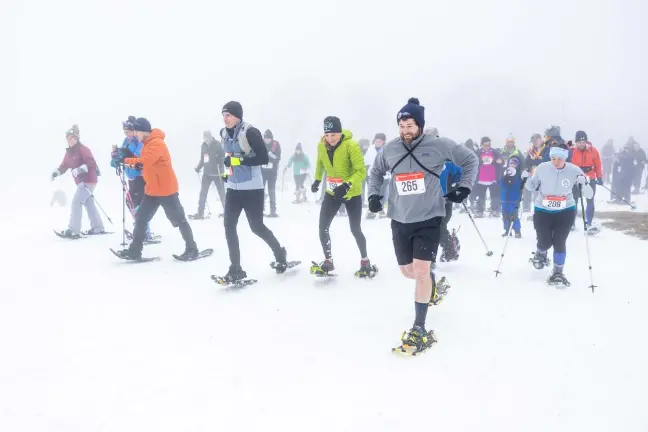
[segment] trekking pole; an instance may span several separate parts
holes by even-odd
[[[487,251],[486,255],[490,257],[491,255],[492,257],[493,253],[488,247],[482,235],[473,218],[464,201],[462,204],[471,221],[477,232],[483,244]]]
[[[91,190],[84,184],[85,189],[90,193],[91,198],[92,198],[103,213],[104,215],[111,224],[112,225],[114,225],[112,221],[100,204],[96,198]]]
[[[603,184],[604,185],[598,185],[601,186],[607,190],[613,195],[617,197],[623,201],[626,204],[630,206],[632,210],[636,210],[636,206],[627,201],[616,193]]]
[[[506,238],[501,255],[500,260],[498,267],[495,271],[495,277],[497,278],[501,272],[500,270],[503,262],[504,257],[508,242],[511,236],[511,228],[513,227],[514,221],[518,218],[519,206],[522,201],[523,197],[524,187],[527,179],[526,178],[521,181],[520,198],[517,203],[513,213],[511,215],[511,220],[506,232]]]
[[[579,190],[581,197],[581,206],[582,216],[584,227],[584,233],[586,244],[587,257],[588,261],[588,265],[590,280],[591,285],[589,286],[594,294],[595,285],[594,285],[592,269],[590,252],[589,245],[589,240],[587,232],[587,223],[585,215],[585,211],[583,195],[582,190],[582,186],[579,182]]]
[[[122,246],[126,246],[126,231],[125,224],[126,202],[126,185],[125,181],[123,177],[123,171],[119,165],[116,169],[119,176],[122,184],[122,210],[123,215],[122,220],[122,233],[123,237]]]

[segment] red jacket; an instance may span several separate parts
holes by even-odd
[[[591,143],[587,142],[585,149],[581,151],[575,144],[572,148],[572,156],[571,163],[572,163],[580,167],[590,179],[594,180],[598,178],[603,178],[602,172],[600,155],[598,151]]]
[[[63,160],[58,168],[59,173],[61,174],[65,173],[68,169],[75,169],[83,165],[86,165],[88,169],[86,173],[73,178],[76,184],[83,182],[87,184],[97,184],[97,165],[90,149],[79,142],[75,146],[66,148],[66,153]]]

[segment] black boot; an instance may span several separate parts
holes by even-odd
[[[287,260],[287,253],[285,247],[281,247],[278,251],[275,252],[275,261],[273,267],[278,274],[284,273],[288,269]]]

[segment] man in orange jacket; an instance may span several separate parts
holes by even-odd
[[[583,131],[576,131],[575,143],[572,149],[572,155],[571,162],[575,165],[579,166],[590,180],[589,184],[592,188],[595,195],[596,191],[596,185],[603,185],[603,177],[601,159],[598,151],[588,140],[587,134]],[[586,222],[588,231],[597,229],[591,227],[591,223],[593,218],[595,209],[594,202],[594,194],[591,199],[587,199],[586,212]],[[580,195],[578,188],[574,186],[573,191],[577,206]]]
[[[193,237],[192,230],[185,216],[185,212],[179,199],[179,188],[177,178],[173,169],[170,154],[167,146],[164,141],[165,133],[158,129],[152,129],[149,121],[144,118],[139,118],[134,123],[134,130],[138,139],[143,145],[140,157],[121,159],[123,164],[133,166],[142,171],[142,175],[146,183],[143,199],[136,214],[133,240],[129,248],[122,250],[118,254],[121,258],[129,260],[137,260],[141,258],[143,244],[146,234],[146,228],[160,206],[162,206],[167,217],[174,227],[179,228],[186,245],[185,252],[178,257],[183,260],[190,260],[198,257],[198,249]]]

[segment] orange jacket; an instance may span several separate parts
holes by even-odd
[[[153,129],[149,136],[144,141],[141,156],[137,158],[126,158],[123,163],[130,166],[139,163],[143,164],[142,175],[146,183],[145,190],[145,195],[156,196],[169,196],[178,192],[179,188],[177,178],[173,169],[170,154],[167,146],[164,141],[165,133],[158,129]]]
[[[598,150],[589,143],[588,143],[583,151],[575,146],[572,149],[572,156],[571,163],[572,163],[580,167],[590,179],[603,178],[601,164],[601,159]]]

